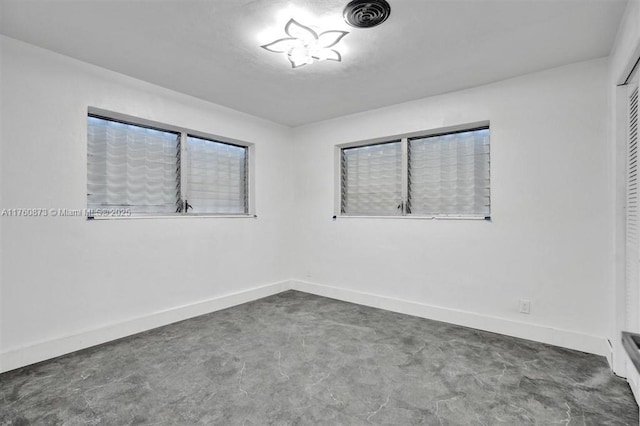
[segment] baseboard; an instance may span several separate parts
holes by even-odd
[[[531,340],[603,356],[609,356],[609,345],[605,337],[594,336],[568,330],[554,328],[496,317],[420,303],[330,286],[298,280],[291,280],[291,289],[340,300],[434,320]]]
[[[627,381],[632,391],[632,393],[638,405],[640,406],[640,375],[633,364],[633,363],[626,352],[624,354],[625,373]]]
[[[238,292],[161,311],[109,325],[101,328],[87,330],[76,334],[53,339],[0,353],[0,373],[18,368],[107,342],[190,318],[231,307],[282,292],[290,289],[290,281],[284,281],[262,286]]]
[[[604,356],[609,356],[610,346],[605,338],[562,329],[553,328],[474,313],[415,302],[298,280],[291,280],[266,285],[154,313],[95,329],[87,330],[76,334],[53,339],[0,353],[0,373],[32,364],[179,321],[224,309],[282,292],[291,289],[349,302],[487,331],[541,342]]]

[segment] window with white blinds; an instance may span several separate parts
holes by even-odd
[[[345,149],[342,150],[342,213],[357,215],[391,215],[398,214],[398,205],[402,195],[402,150],[400,141],[385,143]]]
[[[114,209],[121,209],[135,215],[157,215],[218,214],[246,215],[249,211],[248,186],[248,147],[189,135],[185,131],[150,127],[90,114],[87,119],[87,197],[88,217],[94,217],[95,212],[108,212]]]
[[[188,184],[187,199],[194,213],[216,213],[239,214],[247,213],[247,148],[212,140],[189,136],[187,140],[188,164]]]
[[[456,216],[485,217],[490,215],[489,129],[474,130],[420,138],[411,138],[408,142],[408,200],[407,207],[408,213],[431,216]]]
[[[128,209],[133,213],[174,213],[180,200],[179,164],[180,134],[104,119],[90,115],[87,122],[88,139],[87,182],[88,180],[87,202],[89,210],[95,210],[113,208]]]
[[[340,211],[342,215],[363,216],[401,216],[475,218],[490,218],[490,160],[489,127],[482,127],[419,137],[405,138],[389,142],[341,148],[340,193]]]

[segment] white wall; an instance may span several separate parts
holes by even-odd
[[[165,316],[139,325],[118,327],[138,318],[261,286],[286,281],[291,275],[285,249],[289,244],[286,212],[293,201],[289,165],[290,129],[68,58],[6,37],[0,37],[2,118],[1,138],[2,152],[1,179],[2,208],[58,208],[81,209],[86,207],[86,113],[90,106],[249,142],[256,144],[256,219],[192,218],[87,221],[84,217],[2,218],[2,260],[0,320],[0,367],[5,370],[104,340],[180,318],[182,314]],[[110,331],[69,341],[61,338],[99,329]],[[278,291],[283,286],[276,286],[265,292]]]
[[[302,289],[400,310],[603,354],[608,353],[606,337],[610,311],[605,303],[611,271],[610,217],[608,176],[606,58],[541,72],[493,84],[318,123],[294,129],[296,165],[295,176],[296,250],[293,254],[294,276]],[[338,144],[474,122],[491,121],[491,160],[492,222],[358,218],[332,218],[334,205],[334,146]],[[531,315],[518,313],[518,298],[531,300]]]

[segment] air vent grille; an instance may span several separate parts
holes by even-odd
[[[376,26],[384,22],[390,16],[390,5],[384,0],[352,0],[345,8],[343,13],[345,21],[351,26],[359,28],[368,28]]]

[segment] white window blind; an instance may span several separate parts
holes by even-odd
[[[188,187],[186,199],[191,208],[193,213],[230,214],[243,214],[248,212],[247,191],[247,149],[248,148],[192,136],[188,136],[187,140],[188,176]]]
[[[407,213],[420,215],[485,217],[490,215],[490,190],[489,129],[481,129],[412,139],[408,140],[408,196]]]
[[[179,173],[180,155],[180,139],[178,134],[110,120],[95,116],[88,116],[88,186],[87,200],[89,209],[119,208],[128,209],[134,213],[174,213],[180,200],[180,177]]]
[[[372,145],[342,149],[342,155],[341,180],[342,184],[341,205],[342,214],[353,215],[392,215],[399,214],[398,206],[402,203],[402,148],[400,140]]]
[[[410,138],[403,138],[396,141],[341,148],[340,209],[342,215],[405,216],[472,218],[490,219],[490,152],[489,127],[482,127]]]

